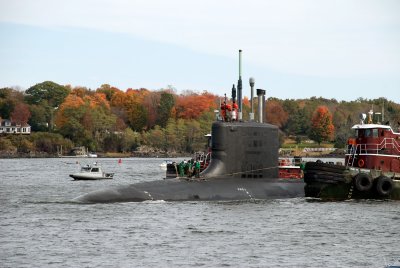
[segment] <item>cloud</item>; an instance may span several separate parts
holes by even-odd
[[[2,0],[0,4],[0,21],[48,27],[73,27],[125,33],[148,40],[178,45],[198,52],[228,57],[236,57],[236,52],[240,47],[246,54],[246,60],[272,70],[294,74],[333,77],[339,76],[343,77],[371,75],[395,75],[400,68],[400,30],[399,1],[297,1],[293,0],[279,1],[217,1],[205,0],[201,1],[155,0],[134,1],[124,0],[71,0],[67,1],[35,0],[6,1]]]

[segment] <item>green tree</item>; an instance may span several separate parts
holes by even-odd
[[[15,90],[11,88],[1,88],[0,91],[0,117],[4,119],[10,119],[11,115],[11,113],[15,110],[15,106],[19,103],[23,103],[23,99],[24,99],[22,92]]]
[[[9,138],[5,137],[0,137],[0,151],[7,152],[17,151],[17,150],[16,146],[14,146]]]
[[[187,152],[194,153],[195,151],[199,151],[203,149],[204,147],[204,142],[203,138],[204,134],[200,132],[200,123],[195,120],[187,120],[186,123],[186,131],[185,136],[186,146],[185,151]]]
[[[34,104],[45,103],[51,107],[58,107],[62,103],[69,93],[69,89],[65,87],[55,83],[51,81],[46,81],[35,85],[26,90],[26,98],[29,104]]]
[[[161,149],[165,151],[166,151],[167,147],[165,136],[165,130],[160,127],[161,126],[156,125],[155,127],[148,132],[148,141],[147,141],[150,146]]]
[[[163,128],[165,128],[166,127],[168,120],[170,117],[172,108],[174,107],[175,103],[175,99],[173,95],[167,92],[162,92],[161,95],[160,102],[157,109],[158,115],[158,117],[155,123]]]
[[[306,117],[304,109],[298,109],[297,112],[291,113],[289,111],[289,116],[288,121],[287,121],[285,130],[288,134],[297,136],[300,135],[305,135],[307,134],[309,130],[310,120],[308,117]]]
[[[187,148],[186,144],[186,140],[187,126],[184,119],[179,119],[177,120],[176,121],[176,132],[175,132],[178,138],[179,145],[178,150],[181,152],[186,152],[186,148]]]
[[[62,145],[62,148],[67,151],[73,147],[73,143],[69,139],[65,139],[62,135],[54,133],[38,132],[36,132],[31,134],[31,138],[36,150],[36,151],[45,152],[53,154],[57,153],[58,147],[59,149]]]
[[[123,133],[122,139],[121,150],[123,152],[128,152],[136,150],[140,145],[141,141],[140,133],[132,131],[132,129],[128,128],[126,128]]]
[[[32,137],[20,135],[14,135],[10,137],[13,144],[14,145],[16,146],[18,154],[19,153],[28,153],[35,150],[35,148],[33,142],[29,140]]]
[[[105,137],[103,141],[102,149],[107,152],[123,152],[122,148],[121,150],[122,139],[122,135],[120,134],[115,133],[111,133]]]
[[[141,131],[145,128],[147,121],[147,112],[145,108],[142,104],[137,102],[133,102],[126,113],[128,124],[134,131]]]
[[[30,105],[29,107],[31,115],[31,116],[28,122],[30,124],[32,132],[39,131],[45,131],[49,128],[46,124],[47,120],[47,115],[45,107],[44,107],[40,105]]]
[[[49,130],[52,131],[54,124],[54,116],[56,108],[62,103],[68,95],[70,91],[69,87],[65,87],[55,83],[51,81],[46,81],[35,85],[26,90],[26,101],[30,104],[35,105],[39,105],[44,107],[46,111],[46,117],[47,125],[49,126]]]
[[[87,134],[88,134],[85,130],[83,126],[79,121],[79,120],[74,117],[69,117],[69,119],[59,130],[60,133],[65,137],[73,141],[77,144],[82,145],[84,141],[88,138]]]
[[[170,151],[178,151],[179,145],[178,136],[177,138],[176,131],[176,122],[174,119],[170,118],[167,123],[165,129],[165,135],[167,143],[167,150]]]

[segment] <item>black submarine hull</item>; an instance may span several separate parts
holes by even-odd
[[[101,203],[124,202],[139,202],[151,200],[178,201],[217,201],[240,200],[274,199],[304,197],[304,184],[302,180],[274,179],[242,179],[238,178],[220,179],[216,179],[207,181],[201,180],[188,180],[176,178],[164,180],[139,183],[123,187],[101,190],[86,194],[75,199],[74,201],[84,203]]]
[[[215,122],[212,126],[211,162],[207,168],[200,174],[200,178],[192,180],[181,178],[144,182],[112,189],[101,190],[86,194],[75,199],[75,201],[86,203],[124,202],[137,202],[149,200],[181,201],[188,200],[235,200],[292,198],[304,196],[304,180],[292,179],[278,179],[278,156],[279,144],[277,127],[269,124],[253,122]]]

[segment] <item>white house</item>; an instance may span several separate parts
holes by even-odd
[[[12,120],[6,119],[0,119],[0,134],[4,133],[7,134],[30,134],[31,132],[31,126],[28,124],[21,125],[11,121]]]

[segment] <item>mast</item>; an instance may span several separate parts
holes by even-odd
[[[238,104],[239,116],[238,120],[241,121],[242,119],[242,85],[241,68],[241,58],[242,50],[239,50],[239,76],[237,88],[238,94]]]

